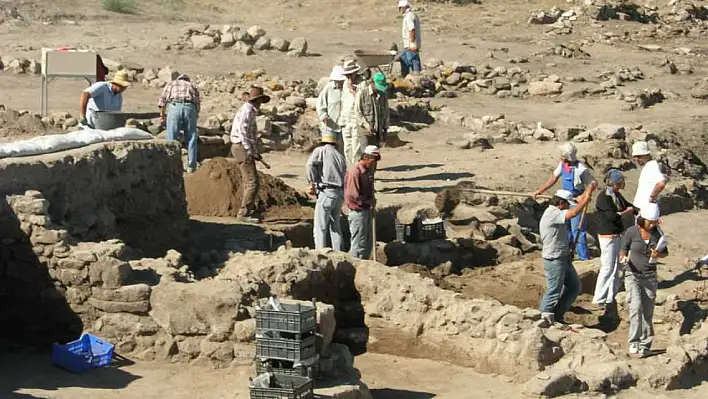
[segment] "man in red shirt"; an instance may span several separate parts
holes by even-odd
[[[381,159],[380,150],[377,146],[370,145],[365,148],[360,160],[349,169],[345,181],[345,205],[349,210],[348,218],[351,236],[350,255],[359,259],[369,259],[374,245],[372,234],[372,209],[375,205],[373,171],[377,162]]]

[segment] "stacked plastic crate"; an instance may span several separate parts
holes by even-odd
[[[318,361],[316,346],[316,305],[314,299],[311,306],[298,303],[280,303],[275,297],[271,297],[267,302],[259,304],[256,308],[256,371],[262,386],[251,385],[251,399],[283,398],[306,399],[313,396],[313,381]],[[263,384],[265,374],[269,381]]]

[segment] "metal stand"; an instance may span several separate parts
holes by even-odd
[[[89,86],[96,82],[96,76],[77,75],[71,76],[64,75],[58,76],[46,75],[42,74],[41,79],[41,83],[40,116],[46,116],[48,109],[48,86],[51,81],[52,80],[57,77],[68,78],[84,78],[88,82]]]

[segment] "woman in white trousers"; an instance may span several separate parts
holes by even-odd
[[[626,200],[620,192],[625,186],[624,175],[617,169],[609,169],[606,174],[607,188],[599,193],[596,202],[596,211],[598,225],[597,229],[601,254],[602,265],[599,272],[592,302],[596,304],[606,313],[614,303],[615,297],[619,289],[620,279],[620,270],[619,257],[621,236],[625,230],[623,220],[624,215],[636,213],[633,205]]]

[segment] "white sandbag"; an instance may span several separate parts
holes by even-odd
[[[154,139],[151,134],[135,128],[120,128],[109,130],[86,129],[59,135],[53,135],[41,136],[26,140],[2,144],[0,144],[0,158],[38,155],[66,150],[103,142],[115,141],[144,140]]]

